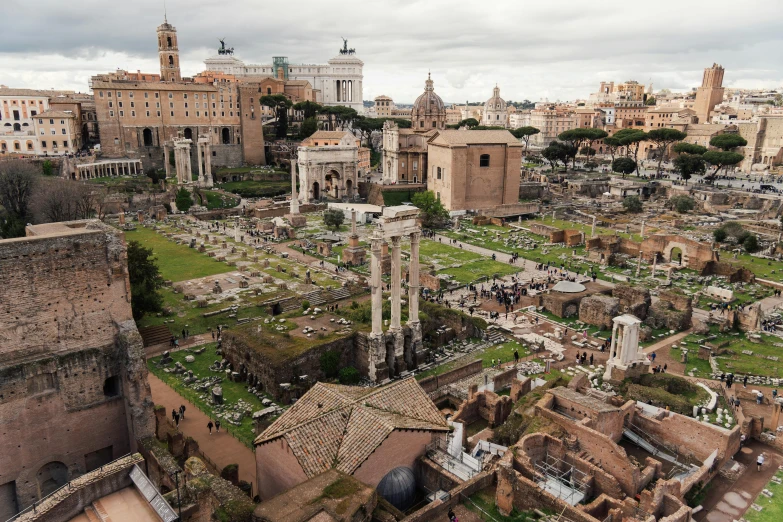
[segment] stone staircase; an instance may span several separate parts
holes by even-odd
[[[330,294],[333,301],[337,301],[351,297],[351,293],[348,287],[340,287],[340,288],[329,290],[328,293]]]
[[[323,291],[317,290],[302,295],[301,298],[303,300],[307,300],[310,304],[311,307],[319,306],[327,302],[327,298],[323,295]]]
[[[498,329],[491,326],[486,331],[487,335],[487,339],[490,343],[494,344],[501,343],[505,342],[507,340],[504,334]]]
[[[140,329],[139,332],[142,338],[144,347],[169,342],[172,334],[168,327],[164,325],[160,325],[156,326],[152,326]]]

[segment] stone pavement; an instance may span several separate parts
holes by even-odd
[[[201,452],[205,455],[216,465],[219,470],[230,464],[238,464],[239,479],[252,483],[254,494],[257,490],[256,470],[254,452],[237,439],[225,431],[216,434],[214,429],[211,436],[206,426],[210,419],[193,404],[184,398],[153,374],[149,373],[148,378],[151,389],[153,402],[157,405],[162,405],[168,413],[182,404],[186,406],[186,418],[179,425],[179,430],[187,437],[191,437],[197,441]]]

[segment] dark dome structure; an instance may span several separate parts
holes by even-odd
[[[395,507],[403,512],[412,506],[415,500],[416,492],[416,480],[413,471],[409,468],[401,466],[393,469],[386,474],[377,486],[377,491],[381,496]]]

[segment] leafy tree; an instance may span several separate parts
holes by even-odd
[[[361,377],[357,369],[352,366],[342,368],[339,372],[339,380],[340,384],[347,385],[355,385],[359,383]]]
[[[722,228],[718,228],[713,231],[713,234],[715,241],[721,243],[725,241],[727,237],[727,232]]]
[[[593,156],[596,152],[592,145],[596,141],[604,139],[608,137],[608,133],[601,129],[593,128],[585,129],[588,131],[587,135],[588,137],[586,142],[587,144],[587,149],[592,151]],[[589,154],[588,157],[589,160]]]
[[[382,130],[385,119],[379,118],[369,118],[362,116],[357,116],[353,122],[353,129],[359,131],[363,140],[367,143],[369,148],[373,151],[375,150],[372,143],[371,137],[373,132]]]
[[[300,138],[305,139],[309,137],[317,131],[318,123],[317,119],[314,117],[310,117],[305,119],[300,127]]]
[[[598,163],[597,163],[594,161],[589,161],[585,162],[584,166],[591,171],[598,167]]]
[[[695,208],[695,201],[690,197],[683,195],[679,195],[671,198],[668,202],[668,207],[675,209],[679,213],[686,213],[694,208]]]
[[[272,108],[275,112],[275,116],[277,120],[276,125],[276,136],[278,139],[282,139],[286,138],[288,129],[288,109],[293,106],[292,100],[282,94],[263,95],[259,100],[259,104]]]
[[[634,161],[636,165],[636,171],[638,168],[638,151],[642,141],[646,140],[647,136],[645,132],[638,129],[626,128],[615,133],[613,137],[619,141],[621,146],[626,147],[626,155],[630,155],[632,153]]]
[[[53,176],[54,174],[54,167],[51,161],[47,159],[43,162],[42,167],[42,172],[44,176]]]
[[[707,150],[707,148],[702,146],[686,142],[678,142],[673,147],[673,152],[680,154],[689,154],[700,155],[704,154]]]
[[[127,255],[129,278],[131,289],[131,297],[132,313],[135,320],[141,319],[145,314],[162,312],[163,297],[158,291],[163,283],[156,260],[153,256],[153,249],[146,248],[136,241],[130,240],[127,246]]]
[[[328,117],[329,125],[330,130],[341,129],[353,122],[357,118],[358,114],[355,109],[343,106],[324,106],[321,112]]]
[[[710,138],[710,145],[714,147],[719,148],[724,151],[730,151],[738,147],[747,145],[747,140],[738,134],[720,134]]]
[[[635,195],[624,197],[622,205],[628,212],[633,213],[638,213],[642,212],[643,206],[641,201],[639,197]]]
[[[652,96],[649,96],[645,102],[645,105],[649,106],[653,106],[656,105],[656,98]]]
[[[306,100],[308,101],[299,102],[293,105],[293,109],[299,111],[303,111],[303,119],[305,120],[309,118],[315,118],[319,112],[321,112],[323,108],[320,104]]]
[[[479,121],[474,118],[469,118],[461,120],[457,125],[457,129],[464,126],[468,128],[471,128],[479,126]]]
[[[562,162],[565,166],[569,157],[570,145],[554,141],[549,144],[550,145],[542,150],[541,154],[550,164],[553,170],[556,171],[558,162]]]
[[[636,162],[632,159],[628,157],[617,157],[612,163],[612,169],[614,172],[621,173],[624,179],[627,174],[629,174],[636,170],[637,166]]]
[[[190,192],[184,188],[180,188],[176,194],[175,203],[178,210],[182,212],[186,212],[189,210],[193,203]]]
[[[529,146],[529,142],[531,137],[541,132],[538,128],[530,126],[524,126],[511,131],[513,135],[517,138],[522,140],[525,144],[525,153],[526,155]]]
[[[647,139],[655,144],[659,151],[659,157],[657,169],[657,174],[660,175],[662,171],[662,164],[664,156],[666,155],[667,149],[671,144],[682,141],[687,135],[684,133],[675,129],[669,128],[656,128],[647,133]]]
[[[604,144],[608,153],[609,153],[613,163],[615,159],[615,154],[618,148],[622,146],[619,140],[615,136],[611,136],[604,139]]]
[[[386,118],[393,121],[394,121],[400,129],[404,129],[403,128],[407,129],[412,127],[412,123],[411,120],[400,119],[394,118]]]
[[[587,156],[588,159],[596,154],[597,150],[588,146],[584,146],[580,149],[580,153],[585,156]]]
[[[576,128],[565,131],[558,135],[558,139],[571,145],[574,149],[574,154],[569,156],[572,160],[572,168],[575,168],[576,151],[580,149],[584,143],[588,142],[595,133],[591,132],[597,129],[581,128]]]
[[[340,363],[340,356],[338,352],[334,351],[327,351],[320,356],[320,369],[327,379],[332,379],[338,376]]]
[[[0,162],[0,237],[6,238],[21,237],[25,235],[25,227],[27,223],[32,221],[31,202],[36,187],[40,180],[40,170],[30,163],[23,160],[9,160]]]
[[[430,229],[443,228],[448,222],[449,214],[440,200],[435,195],[433,191],[415,192],[411,199],[413,205],[420,209],[420,216],[423,226]]]
[[[744,159],[743,155],[735,152],[725,151],[707,151],[702,156],[705,161],[716,169],[709,175],[712,179],[722,167],[733,166],[739,164]]]
[[[701,155],[695,154],[680,154],[674,159],[673,163],[675,168],[683,180],[687,182],[694,174],[699,175],[704,174],[706,167],[705,161]]]
[[[327,227],[331,227],[336,231],[343,223],[345,219],[344,213],[340,209],[330,208],[325,210],[323,216],[324,223]]]
[[[749,234],[742,243],[743,247],[747,253],[751,253],[756,252],[759,248],[757,236],[753,234]]]

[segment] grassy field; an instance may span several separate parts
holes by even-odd
[[[472,495],[464,504],[467,508],[483,520],[497,522],[525,522],[533,519],[533,514],[521,512],[513,510],[510,516],[504,516],[498,510],[495,501],[495,488],[491,487],[480,491]]]
[[[164,279],[176,282],[228,272],[236,269],[207,256],[185,245],[178,244],[149,228],[139,226],[134,230],[125,232],[126,240],[138,241],[144,247],[151,248],[157,257],[161,275]]]
[[[413,195],[418,191],[414,191],[385,191],[382,193],[384,201],[384,205],[389,206],[394,206],[401,205],[405,202],[411,202]]]
[[[748,509],[744,515],[744,519],[748,522],[780,522],[783,518],[783,484],[776,484],[770,481],[766,487],[773,495],[772,499],[761,494],[755,499],[755,503],[763,508],[762,511],[756,511],[752,508]],[[778,471],[775,476],[780,479],[783,479],[783,471]]]
[[[235,196],[229,196],[219,192],[205,190],[201,192],[203,196],[201,204],[207,207],[209,210],[225,208],[233,208],[239,203],[240,199]]]
[[[461,284],[465,284],[473,282],[484,276],[491,278],[496,275],[501,277],[510,274],[514,274],[520,270],[519,266],[494,261],[489,258],[441,243],[425,239],[420,242],[420,263],[423,268],[432,265],[439,274],[446,274],[452,276],[453,280]],[[406,244],[405,251],[410,248]]]
[[[214,407],[210,398],[210,392],[199,392],[185,385],[182,381],[181,377],[175,374],[164,372],[163,368],[156,366],[161,356],[152,358],[147,361],[149,370],[170,387],[197,406],[214,420],[216,417]],[[215,351],[216,343],[205,344],[206,350],[202,353],[194,356],[196,362],[190,363],[185,362],[185,357],[191,354],[184,350],[172,353],[171,357],[175,362],[179,362],[188,369],[193,371],[195,377],[200,378],[218,375],[224,377],[225,373],[208,370],[216,358]],[[246,390],[247,384],[243,382],[235,382],[225,379],[220,384],[223,390],[224,404],[233,405],[240,399],[251,405],[254,412],[263,408],[260,400]],[[239,440],[252,449],[252,442],[256,435],[253,431],[253,422],[251,416],[245,415],[240,426],[229,424],[225,419],[221,419],[221,427],[225,427]]]
[[[259,181],[247,180],[232,182],[220,183],[216,185],[227,192],[231,192],[246,197],[272,197],[290,193],[291,189],[291,184],[290,180],[267,180]]]
[[[727,348],[733,354],[722,354],[717,356],[718,365],[721,371],[737,374],[744,374],[748,373],[756,375],[775,377],[780,377],[783,373],[783,361],[772,361],[756,355],[783,357],[783,348],[774,345],[781,343],[781,338],[769,335],[761,335],[761,342],[755,343],[739,335],[733,336],[720,335],[715,342],[719,342],[727,339],[731,341]],[[749,349],[754,355],[746,355],[741,352]]]

